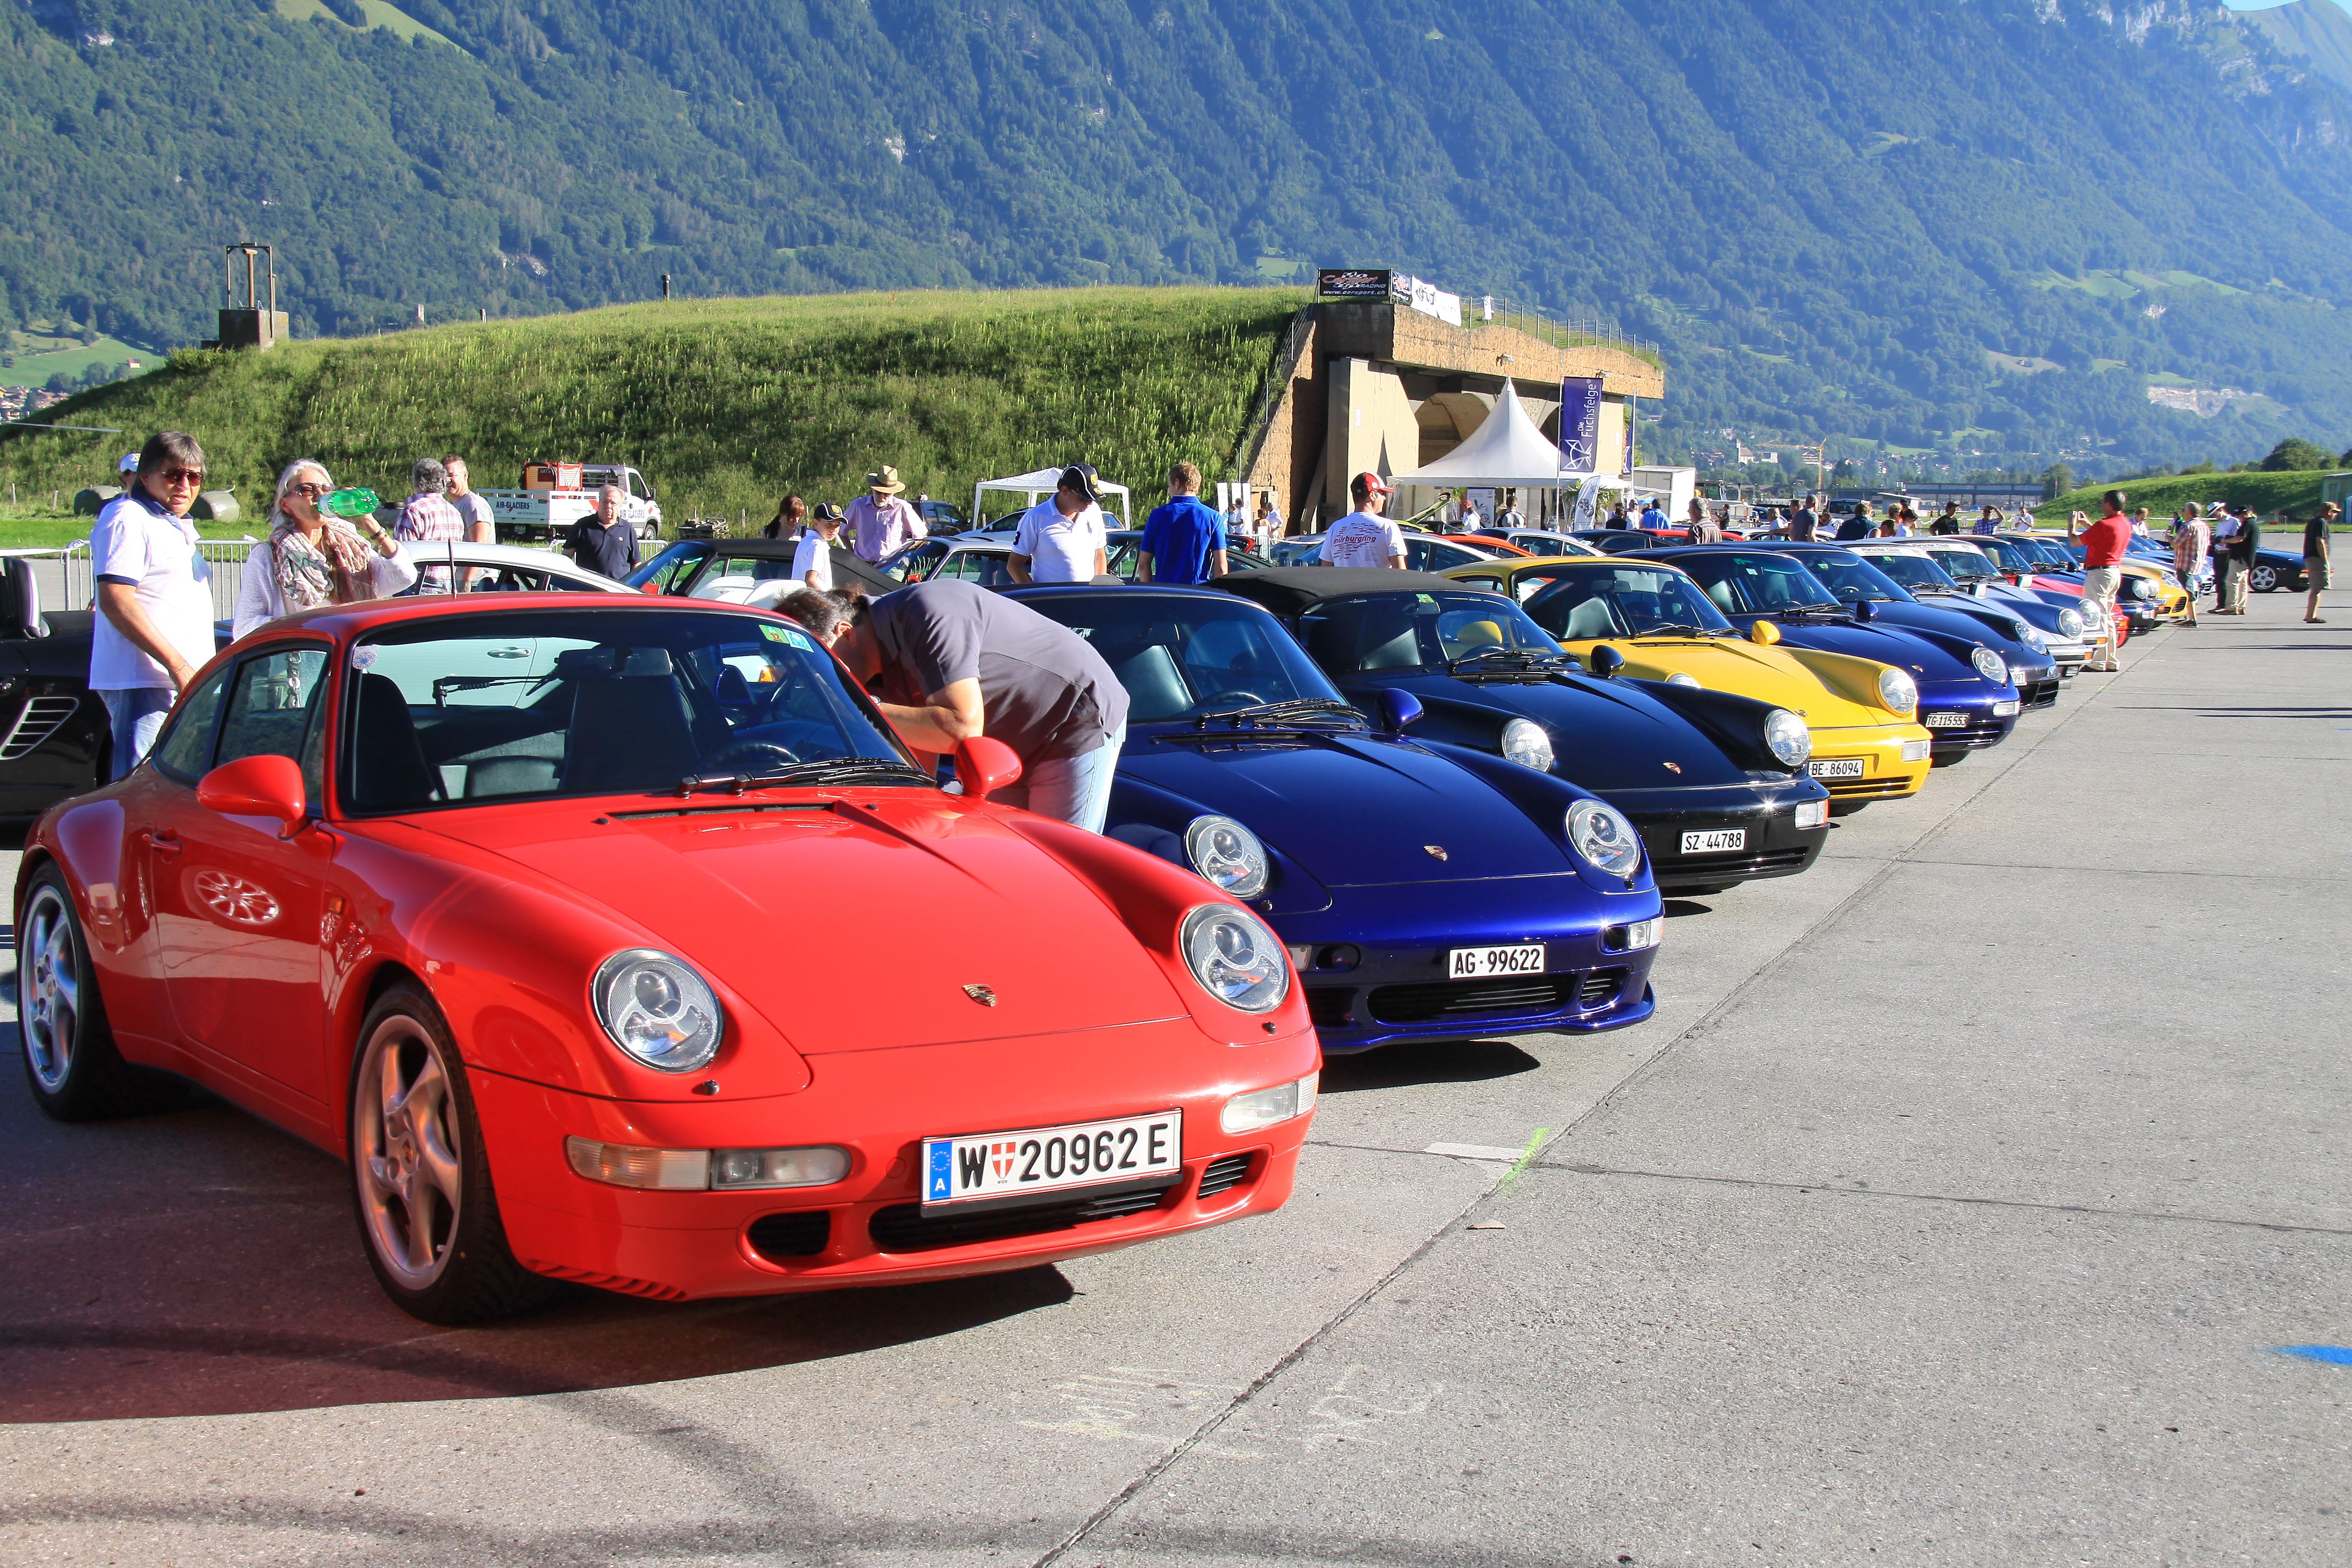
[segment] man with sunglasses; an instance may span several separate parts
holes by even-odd
[[[132,488],[103,509],[91,531],[90,547],[99,614],[93,630],[89,683],[108,710],[112,736],[111,779],[123,777],[144,758],[179,691],[215,651],[214,614],[208,566],[200,554],[197,531],[187,515],[202,489],[205,458],[193,436],[169,430],[152,437],[142,450]]]

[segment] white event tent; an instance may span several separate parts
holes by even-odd
[[[1476,487],[1547,489],[1554,493],[1553,513],[1559,513],[1558,491],[1565,485],[1577,485],[1580,509],[1588,511],[1592,492],[1608,488],[1635,493],[1659,493],[1628,476],[1561,469],[1558,445],[1543,435],[1525,411],[1512,383],[1507,379],[1488,417],[1451,452],[1418,468],[1391,476],[1393,483],[1440,489]]]
[[[981,496],[989,490],[1022,494],[1024,509],[1055,493],[1063,468],[1058,467],[981,482],[975,485],[972,526],[984,529],[989,521],[982,508]],[[1116,513],[1129,526],[1135,526],[1129,492],[1126,487],[1097,478],[1096,488],[1108,502],[1116,498]]]

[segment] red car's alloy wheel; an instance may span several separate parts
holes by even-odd
[[[52,883],[38,885],[27,905],[20,972],[23,976],[22,1032],[29,1068],[39,1086],[52,1095],[61,1092],[70,1073],[74,1052],[83,1027],[83,1005],[80,998],[81,969],[78,938],[63,893]]]
[[[520,1267],[507,1245],[463,1061],[432,998],[411,981],[388,986],[363,1022],[351,1091],[351,1169],[356,1209],[372,1265],[383,1287],[404,1310],[427,1322],[452,1325],[481,1321],[527,1310],[544,1299],[552,1282]]]
[[[367,1237],[381,1267],[409,1290],[425,1290],[439,1279],[450,1257],[463,1203],[462,1144],[449,1074],[437,1045],[411,1017],[396,1013],[380,1021],[364,1048],[354,1095],[353,1158]]]

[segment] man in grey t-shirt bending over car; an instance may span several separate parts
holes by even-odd
[[[1104,826],[1112,775],[1125,737],[1128,697],[1111,669],[1083,638],[1026,606],[958,579],[938,579],[907,587],[871,600],[844,590],[793,592],[776,605],[834,650],[868,690],[902,739],[919,752],[950,754],[961,742],[984,734],[1008,745],[1023,762],[1023,778],[991,798],[1099,833]]]

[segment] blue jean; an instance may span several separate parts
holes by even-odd
[[[1116,764],[1124,743],[1126,727],[1123,723],[1097,747],[1077,755],[1046,760],[1024,768],[1023,779],[991,797],[998,802],[1056,818],[1097,834],[1103,831]]]
[[[101,689],[98,693],[108,711],[112,740],[112,751],[108,783],[125,777],[147,755],[177,695],[172,689],[158,688]]]

